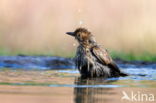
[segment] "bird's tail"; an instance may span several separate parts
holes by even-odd
[[[125,76],[129,76],[129,74],[121,72],[120,75],[120,76],[125,77]]]

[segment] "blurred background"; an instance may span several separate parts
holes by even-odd
[[[155,38],[156,38],[156,0],[60,0],[62,1],[56,0],[0,0],[0,54],[3,55],[26,54],[39,54],[65,56],[69,56],[74,54],[77,44],[77,42],[71,37],[64,33],[68,31],[73,31],[79,27],[85,27],[89,29],[95,36],[97,41],[101,44],[106,48],[113,51],[117,51],[126,53],[130,53],[139,54],[145,52],[153,54],[156,52],[156,48],[155,46],[156,42]]]

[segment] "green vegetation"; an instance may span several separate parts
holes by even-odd
[[[38,56],[55,56],[70,57],[74,57],[75,53],[75,51],[71,52],[66,52],[62,50],[63,51],[59,50],[61,51],[57,50],[52,52],[53,51],[43,52],[37,52],[39,51],[35,52],[34,50],[34,52],[18,51],[10,51],[6,49],[0,49],[0,56],[8,56],[23,55]],[[129,61],[137,60],[142,61],[156,61],[156,54],[149,53],[147,52],[137,53],[129,52],[129,53],[118,51],[111,50],[110,53],[111,56],[115,59],[119,59]]]
[[[131,53],[127,53],[121,52],[114,51],[110,52],[112,57],[115,59],[119,59],[129,61],[137,60],[142,61],[156,61],[156,54],[146,53],[148,52],[138,53],[133,53],[129,52]]]
[[[12,51],[8,49],[0,48],[0,56],[11,56],[22,55],[37,56],[56,56],[69,57],[73,57],[75,53],[74,51],[72,52],[66,52],[62,50],[48,51],[46,52],[40,51],[41,52],[37,51],[32,51],[34,52],[30,51],[22,51],[20,50]]]

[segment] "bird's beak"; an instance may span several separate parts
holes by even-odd
[[[66,32],[66,34],[73,36],[74,36],[74,32]]]

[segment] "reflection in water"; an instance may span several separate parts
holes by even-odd
[[[110,88],[96,87],[92,87],[89,85],[107,85],[109,84],[110,86],[111,82],[115,81],[117,80],[112,80],[110,81],[109,79],[109,81],[102,78],[87,79],[77,78],[75,80],[75,85],[88,85],[88,87],[85,86],[83,89],[83,86],[79,87],[75,87],[74,90],[75,99],[75,103],[101,103],[106,102],[111,100],[107,99],[108,98],[104,96],[111,96],[111,95],[115,93],[109,90],[111,90],[114,88]]]

